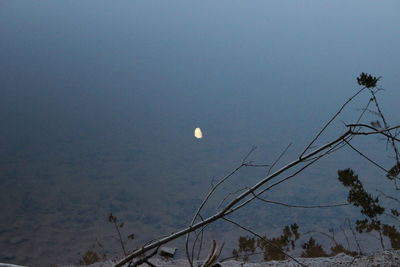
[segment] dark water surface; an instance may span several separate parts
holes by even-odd
[[[256,163],[271,164],[289,143],[294,143],[278,166],[296,157],[322,125],[357,88],[355,79],[361,71],[383,76],[382,106],[392,124],[398,123],[400,44],[399,1],[204,1],[200,2],[170,1],[4,1],[0,2],[0,171],[0,261],[46,267],[52,263],[73,263],[79,261],[80,255],[98,241],[102,242],[112,254],[120,253],[113,228],[106,220],[110,211],[126,223],[125,233],[135,232],[132,248],[150,239],[178,230],[187,225],[201,199],[209,189],[212,176],[221,177],[237,166],[253,145],[258,147],[251,157]],[[337,155],[324,160],[294,180],[270,193],[267,197],[287,202],[308,204],[344,202],[345,192],[336,180],[336,169],[352,167],[365,179],[367,186],[383,185],[382,174],[349,150],[341,150]],[[238,213],[237,219],[260,231],[277,231],[285,224],[297,221],[302,226],[337,225],[354,212],[351,208],[311,211],[285,209],[257,203]],[[223,196],[233,189],[250,185],[265,175],[266,169],[246,169],[239,173],[218,195]],[[358,108],[364,107],[366,96],[353,104],[320,142],[328,140],[345,130],[342,122],[353,122]],[[356,143],[385,164],[391,165],[383,146],[374,139],[360,139]],[[242,233],[230,225],[218,223],[209,228],[209,237],[230,241]],[[205,138],[197,140],[193,137],[194,127],[201,127]]]

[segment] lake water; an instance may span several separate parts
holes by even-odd
[[[178,230],[187,225],[214,177],[223,177],[238,165],[253,145],[259,147],[250,157],[257,164],[271,164],[289,143],[294,143],[276,167],[295,159],[321,127],[358,88],[355,78],[363,71],[382,77],[381,105],[392,124],[398,123],[400,45],[398,1],[206,1],[198,2],[168,1],[20,1],[2,0],[0,4],[0,194],[1,207],[0,234],[0,261],[48,267],[51,263],[74,263],[99,240],[111,254],[121,256],[113,227],[107,220],[110,211],[125,223],[124,234],[135,233],[136,239],[129,245],[132,249],[146,241]],[[344,149],[317,164],[295,179],[269,193],[267,198],[296,204],[341,203],[347,196],[336,179],[336,170],[351,167],[363,177],[367,186],[385,185],[382,173],[349,150]],[[314,211],[295,210],[255,203],[236,215],[236,219],[262,232],[278,232],[285,224],[297,222],[303,227],[336,227],[347,217],[355,216],[351,207]],[[217,195],[223,197],[234,189],[249,186],[266,175],[266,169],[247,169],[236,175]],[[365,95],[347,109],[319,143],[332,139],[345,129],[342,122],[353,122],[368,99]],[[383,144],[375,138],[359,138],[355,143],[388,167],[391,163]],[[217,223],[209,228],[208,237],[229,242],[244,234],[231,225]],[[197,126],[203,130],[203,139],[194,139],[193,132]],[[207,210],[210,215],[215,207],[211,205]],[[375,118],[369,115],[367,123]]]

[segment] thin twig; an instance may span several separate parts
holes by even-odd
[[[365,108],[363,109],[362,110],[362,111],[356,122],[357,123],[359,123],[364,115],[367,110],[368,112],[368,108],[372,101],[370,98]]]
[[[202,202],[192,219],[190,226],[192,226],[196,220],[200,213],[200,212],[208,201],[209,199],[220,185],[221,185],[238,171],[243,167],[246,166],[251,166],[249,165],[252,164],[247,162],[248,157],[258,148],[256,146],[252,146],[252,147],[242,160],[241,164],[229,174],[222,179],[215,185],[212,183],[212,187]],[[189,250],[189,244],[190,232],[188,232],[186,236],[185,246],[186,256],[188,260],[191,267],[193,267],[193,261],[194,253],[193,249],[195,244],[193,245],[192,250],[192,255],[190,255]],[[213,179],[212,181],[214,181],[214,177]],[[201,250],[201,246],[200,244],[200,248]]]
[[[119,239],[121,246],[122,249],[125,256],[127,256],[127,251],[126,251],[124,243],[121,235],[117,221],[116,217],[113,221],[114,224],[117,232],[118,234]]]
[[[200,212],[208,201],[209,199],[218,187],[222,184],[228,179],[232,176],[244,166],[243,160],[242,163],[237,167],[229,174],[222,179],[214,186],[211,189],[203,200],[201,204],[198,208],[190,224],[190,228],[194,224]],[[193,267],[193,262],[191,259],[194,255],[190,256],[189,251],[189,244],[190,232],[188,232],[186,237],[185,246],[186,255],[188,260],[191,267]],[[249,157],[249,153],[248,153],[245,158]],[[253,147],[250,152],[254,151]]]
[[[341,226],[340,227],[341,231],[342,229],[343,234],[345,237],[347,245],[347,250],[348,250],[352,249],[350,248],[350,244],[349,239],[344,228]]]
[[[247,159],[257,148],[256,146],[252,146],[251,150],[249,151],[243,159],[242,162],[242,164],[245,164],[247,160]]]
[[[356,233],[352,226],[349,218],[346,218],[345,221],[346,222],[348,223],[349,228],[351,231],[355,242],[359,251],[360,256],[361,255],[363,254],[361,248],[361,247],[357,238]]]
[[[320,158],[318,158],[304,166],[299,170],[283,179],[273,184],[268,187],[257,193],[255,194],[258,196],[259,196],[265,192],[278,185],[294,177],[305,169],[310,166]],[[239,205],[226,212],[226,214],[230,214],[243,207],[255,199],[255,197],[253,196],[243,202]],[[251,194],[254,194],[252,191]]]
[[[205,227],[204,226],[201,230],[201,233],[199,247],[197,256],[197,260],[201,259],[200,258],[200,254],[202,249],[204,234],[204,231]]]
[[[206,224],[205,226],[201,227],[199,233],[196,232],[198,231],[194,231],[195,236],[196,236],[194,241],[193,242],[191,256],[191,260],[193,263],[194,259],[194,253],[196,245],[199,239],[201,240],[199,242],[198,257],[197,259],[199,259],[199,255],[201,251],[203,242],[203,239],[204,231],[207,226]],[[200,213],[198,216],[199,216],[201,220],[204,220]],[[200,235],[200,238],[199,237]]]
[[[395,201],[400,204],[400,200],[392,196],[388,195],[381,191],[377,189],[376,191],[380,193],[382,195],[387,198]]]
[[[247,187],[243,187],[245,188],[241,188],[233,192],[229,192],[222,200],[218,207],[217,206],[217,210],[221,208],[226,199],[233,195],[237,195],[236,194],[245,190],[249,188]]]
[[[387,170],[376,162],[368,157],[352,145],[347,141],[345,139],[344,142],[346,142],[347,145],[361,156],[370,162],[377,167],[382,170],[386,173],[388,173],[388,170]]]
[[[278,157],[273,163],[270,167],[267,173],[267,175],[269,175],[273,168],[286,153],[292,144],[293,143],[289,143],[286,147],[280,154]]]
[[[375,92],[371,89],[369,89],[370,92],[374,101],[376,108],[384,124],[385,129],[386,128],[389,128],[389,126],[380,108],[380,106],[376,97]],[[390,136],[389,138],[388,136],[388,141],[390,140],[393,149],[395,153],[396,159],[396,163],[400,163],[399,154],[397,147],[394,141],[394,137],[389,130],[388,133]]]
[[[225,242],[223,242],[219,250],[219,252],[217,256],[218,259],[221,255],[223,250],[223,249],[225,245]]]
[[[244,166],[249,167],[262,167],[260,168],[270,167],[270,165],[266,164],[257,164],[249,163],[245,163]]]
[[[358,95],[367,88],[365,87],[363,87],[352,96],[343,104],[339,110],[323,127],[320,131],[300,155],[299,158],[302,158],[303,156],[307,151],[314,143],[325,130],[336,118],[342,111],[348,103],[349,103]]]
[[[297,205],[289,204],[281,202],[273,201],[262,198],[253,193],[254,197],[259,200],[264,202],[272,204],[279,205],[292,208],[304,208],[308,209],[317,208],[328,208],[335,207],[351,205],[348,203],[333,204],[323,205],[310,205],[312,206],[306,205]]]
[[[216,241],[214,240],[212,240],[212,244],[210,252],[205,261],[201,266],[204,267],[211,267],[213,264],[217,259],[218,254],[216,245]]]

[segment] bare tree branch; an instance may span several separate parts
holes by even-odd
[[[186,253],[191,266],[193,266],[194,249],[199,238],[199,234],[203,234],[204,227],[215,221],[222,219],[230,222],[246,230],[247,229],[226,218],[226,215],[230,214],[243,207],[255,199],[274,204],[302,208],[317,208],[337,206],[347,205],[346,204],[324,205],[312,206],[292,205],[260,198],[260,195],[274,187],[294,177],[320,159],[347,145],[362,156],[374,164],[374,161],[370,159],[351,145],[349,141],[356,136],[361,135],[378,135],[385,136],[391,143],[396,154],[396,160],[398,161],[398,155],[396,143],[400,141],[397,137],[397,131],[400,127],[400,125],[389,128],[385,120],[374,95],[375,91],[370,90],[373,95],[375,104],[385,124],[385,129],[380,129],[364,124],[359,123],[363,115],[368,108],[369,102],[367,106],[359,117],[356,124],[351,124],[347,125],[348,129],[338,137],[308,152],[321,135],[327,128],[339,115],[349,102],[350,102],[363,91],[368,87],[363,87],[347,100],[328,122],[327,122],[298,158],[271,173],[272,169],[287,151],[291,144],[288,145],[278,158],[271,166],[265,165],[258,165],[246,161],[250,154],[254,151],[255,147],[245,156],[240,165],[216,184],[212,184],[212,187],[202,202],[195,214],[189,226],[177,232],[149,243],[131,253],[115,265],[117,267],[129,262],[148,251],[177,238],[186,235]],[[220,206],[222,208],[212,215],[203,219],[200,214],[202,210],[219,186],[239,171],[243,167],[269,167],[267,176],[260,180],[251,187],[231,193],[227,196],[239,194],[222,207],[227,197],[223,200]],[[190,233],[196,231],[196,237],[192,249],[192,254],[190,257],[189,244]],[[296,171],[277,181],[276,181],[279,176],[293,169]],[[361,254],[361,248],[349,221],[349,227],[352,231],[358,248]],[[362,127],[373,131],[361,131]],[[396,130],[395,135],[390,131]],[[379,166],[375,161],[374,165]],[[274,182],[270,185],[269,186],[269,182]],[[199,233],[196,230],[201,229]],[[199,217],[201,221],[197,221]]]
[[[341,229],[346,240],[347,246],[347,250],[348,250],[352,249],[350,248],[350,244],[349,239],[344,228],[341,226],[340,225],[340,229]]]
[[[345,126],[352,128],[353,127],[365,127],[373,130],[375,131],[369,132],[365,132],[351,131],[352,135],[368,135],[381,134],[398,142],[400,142],[400,139],[397,138],[391,135],[386,133],[386,132],[390,132],[392,130],[400,128],[400,125],[380,130],[376,128],[366,124],[349,124]]]
[[[373,91],[375,90],[369,89],[370,92],[374,101],[376,108],[384,124],[384,126],[386,129],[390,127],[389,126],[387,122],[385,117],[382,112],[379,104],[375,94],[377,92]],[[388,133],[390,137],[388,137],[388,141],[391,142],[393,150],[394,150],[396,158],[396,163],[399,163],[400,161],[399,157],[399,153],[396,145],[394,141],[394,137],[389,130]]]
[[[310,162],[294,173],[279,181],[273,184],[268,187],[257,193],[255,194],[258,196],[259,196],[265,192],[278,185],[294,177],[305,169],[310,166],[320,158],[317,158]],[[248,199],[244,202],[241,204],[237,206],[227,213],[228,214],[229,214],[241,208],[247,204],[255,199],[255,198],[253,195],[252,197]],[[252,194],[254,194],[253,192]]]
[[[286,147],[281,153],[278,157],[273,163],[270,167],[267,173],[267,175],[269,175],[273,168],[286,153],[292,144],[293,143],[289,143]]]
[[[270,165],[262,165],[252,164],[251,162],[247,162],[248,157],[255,151],[257,147],[253,146],[250,150],[245,156],[242,160],[241,164],[237,167],[229,174],[222,179],[215,185],[213,184],[214,178],[212,180],[212,187],[211,189],[206,196],[195,214],[190,225],[193,225],[200,213],[200,212],[214,193],[219,186],[221,185],[243,167],[266,167]],[[192,247],[192,255],[190,255],[189,250],[189,243],[190,233],[188,233],[186,237],[185,245],[186,255],[188,259],[190,266],[193,266],[194,248],[196,243],[198,239],[197,235],[196,238]],[[202,240],[199,247],[198,256],[200,253]],[[202,228],[201,233],[203,232],[204,228]]]
[[[364,254],[363,253],[361,249],[361,247],[359,243],[359,239],[358,241],[356,233],[352,226],[349,218],[346,218],[345,221],[346,222],[348,223],[348,226],[351,231],[355,242],[358,249],[360,255]]]
[[[338,112],[336,112],[334,116],[327,122],[316,136],[309,144],[305,149],[300,155],[299,158],[303,158],[302,157],[314,143],[326,129],[336,118],[342,111],[346,106],[349,103],[363,91],[367,88],[365,87],[363,87],[358,91],[345,102],[341,107]]]
[[[204,199],[193,217],[192,222],[191,220],[190,226],[192,226],[195,222],[200,212],[203,208],[209,199],[220,185],[222,184],[228,179],[232,176],[244,166],[244,162],[245,160],[254,149],[252,147],[252,150],[246,156],[243,160],[241,164],[237,167],[229,174],[222,179],[214,186],[213,186]],[[186,238],[185,247],[186,255],[188,259],[190,266],[193,267],[193,261],[191,260],[193,255],[191,256],[190,257],[189,248],[189,244],[190,232],[188,232]]]
[[[351,148],[361,156],[370,162],[374,165],[378,167],[378,168],[382,170],[386,173],[389,171],[387,170],[376,162],[368,157],[360,151],[357,149],[347,141],[345,140],[344,140],[349,147]]]
[[[216,241],[214,240],[212,240],[212,244],[210,252],[205,261],[201,266],[204,267],[210,267],[214,264],[217,259],[218,255],[218,251],[216,245]]]
[[[375,190],[378,192],[382,195],[387,198],[395,201],[400,204],[400,200],[392,196],[388,195],[384,193],[380,190]]]
[[[346,206],[351,204],[349,203],[329,204],[325,205],[300,205],[288,204],[281,202],[273,201],[262,198],[253,193],[254,197],[259,200],[267,203],[272,204],[288,207],[293,208],[304,208],[308,209],[317,208],[329,208],[333,207]]]

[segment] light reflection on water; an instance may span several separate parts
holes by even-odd
[[[106,244],[114,254],[118,250],[112,226],[106,220],[110,211],[126,223],[126,231],[137,234],[133,246],[187,225],[195,209],[209,188],[212,177],[221,177],[237,166],[253,145],[259,146],[251,158],[257,162],[271,164],[290,141],[295,144],[280,163],[293,159],[322,124],[355,89],[355,76],[367,69],[384,76],[384,104],[399,98],[397,69],[399,38],[393,31],[399,20],[390,5],[370,3],[363,5],[364,13],[381,12],[386,16],[370,20],[343,10],[339,4],[328,7],[314,6],[319,11],[310,17],[311,8],[271,2],[243,3],[209,2],[200,7],[196,4],[135,2],[120,4],[101,3],[95,6],[88,3],[71,4],[67,2],[23,3],[4,1],[0,10],[0,23],[3,27],[1,57],[2,97],[0,101],[0,159],[2,218],[0,222],[0,241],[4,259],[26,264],[66,262],[74,261],[98,239]],[[337,202],[345,196],[336,182],[336,169],[360,165],[359,173],[375,178],[376,170],[365,167],[363,162],[348,151],[342,151],[334,159],[322,161],[314,168],[270,195],[283,201],[313,204],[317,201]],[[255,203],[247,209],[240,212],[237,218],[258,228],[273,231],[294,220],[301,224],[331,224],[340,209],[314,212],[268,207]],[[219,194],[224,195],[234,187],[249,186],[265,175],[266,169],[244,169]],[[217,237],[230,239],[234,227],[218,223],[209,229]],[[207,130],[207,137],[198,142],[193,137],[193,124]],[[354,104],[343,116],[343,120],[349,121],[355,109],[364,105],[364,99]],[[369,32],[359,31],[369,26],[382,28],[371,41]],[[375,51],[386,39],[385,56]],[[370,151],[379,155],[380,151],[366,141],[359,141],[369,146]],[[321,178],[329,189],[320,194]],[[330,137],[344,128],[339,122]],[[333,11],[343,12],[340,18],[332,17]],[[394,113],[394,105],[388,105],[385,111]]]
[[[197,127],[196,129],[195,127],[194,134],[195,138],[199,139],[203,138],[203,134],[201,129]]]

